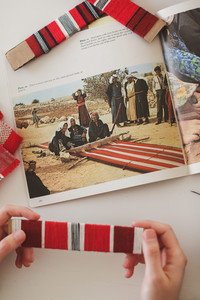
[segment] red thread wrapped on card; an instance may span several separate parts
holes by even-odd
[[[9,219],[9,233],[15,232],[17,230],[22,229],[26,234],[26,239],[22,246],[27,247],[34,247],[56,249],[60,249],[80,251],[110,252],[119,253],[126,253],[141,254],[142,250],[142,240],[143,228],[131,227],[124,226],[104,225],[89,224],[65,222],[36,221],[32,221],[20,219]]]
[[[17,149],[19,146],[23,138],[15,132],[12,128],[2,121],[0,121],[0,145],[2,146],[12,154],[14,154]]]
[[[0,144],[0,180],[7,176],[10,172],[11,172],[19,165],[20,161],[17,159],[3,147]]]

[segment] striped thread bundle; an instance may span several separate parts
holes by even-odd
[[[12,128],[2,121],[0,121],[0,180],[1,180],[5,177],[19,165],[20,161],[13,156],[16,150],[19,146],[22,140],[22,137],[17,134]],[[0,119],[3,118],[3,114],[0,110]]]
[[[28,62],[33,59],[49,52],[54,47],[70,37],[74,34],[81,30],[85,27],[101,17],[103,13],[97,8],[88,2],[84,1],[49,24],[32,35],[24,41],[6,53],[6,56],[13,69],[16,70]]]
[[[0,181],[4,178],[11,172],[19,165],[20,161],[17,159],[8,151],[6,149],[0,145]]]
[[[26,233],[26,239],[22,246],[27,247],[33,247],[55,249],[60,249],[82,251],[109,252],[120,253],[127,253],[142,254],[142,240],[143,228],[108,225],[97,225],[78,223],[43,221],[33,221],[21,219],[11,219],[9,222],[9,234],[18,230],[21,229]]]
[[[19,146],[23,138],[15,132],[12,128],[2,121],[0,121],[0,145],[2,146],[12,154],[14,154],[16,150]]]
[[[98,19],[105,13],[109,15],[131,30],[150,42],[151,42],[166,23],[129,0],[89,0],[83,2],[64,14],[60,17],[46,26],[6,53],[6,56],[13,69],[16,70],[33,59],[40,56],[45,53],[48,53],[53,48],[94,21]]]
[[[92,4],[108,15],[110,16],[128,28],[132,31],[148,41],[151,42],[158,33],[166,24],[166,23],[139,6],[129,0],[87,0]]]

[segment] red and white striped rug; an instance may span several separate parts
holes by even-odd
[[[89,151],[81,152],[80,155],[86,157],[90,158],[96,161],[98,161],[131,170],[145,173],[148,172],[152,172],[169,168],[173,168],[185,165],[184,164],[184,159],[182,151],[180,148],[175,148],[166,146],[138,143],[127,142],[119,141],[114,142],[114,143],[97,148]]]

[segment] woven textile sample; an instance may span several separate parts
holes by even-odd
[[[21,219],[11,219],[9,222],[9,233],[15,232],[17,230],[22,229],[26,234],[26,239],[22,246],[27,247],[33,247],[55,249],[59,249],[83,251],[108,252],[142,254],[142,240],[143,228],[109,225],[103,225],[89,224],[65,222],[39,221],[33,221]]]

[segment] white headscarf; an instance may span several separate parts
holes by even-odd
[[[66,124],[68,125],[67,121],[62,121],[64,122],[60,122],[56,130],[57,131],[61,131],[65,123]],[[65,132],[65,136],[70,137],[70,132],[69,134],[68,128]],[[55,133],[54,133],[51,138],[50,143],[52,141],[55,135]]]
[[[77,124],[76,119],[73,117],[68,117],[68,128],[72,127],[71,126],[71,120],[74,119],[75,123],[76,124]]]
[[[115,74],[114,74],[110,77],[109,82],[111,85],[113,83],[113,79],[116,78],[117,78],[119,77]]]

